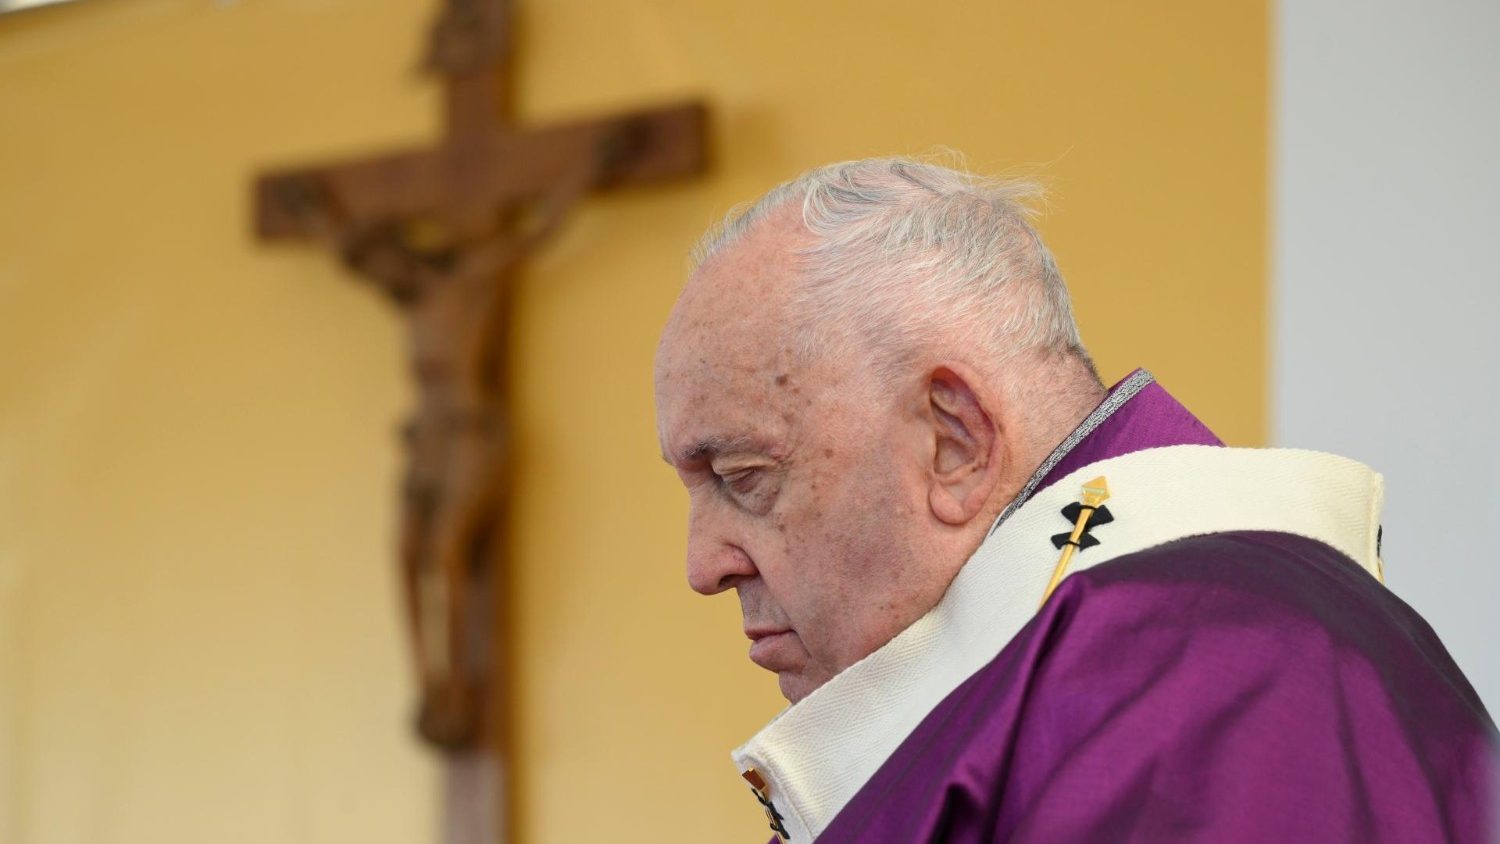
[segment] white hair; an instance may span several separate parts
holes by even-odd
[[[776,187],[753,204],[730,213],[721,225],[705,234],[692,254],[695,268],[734,243],[773,212],[800,199],[802,221],[814,238],[798,255],[804,280],[794,293],[794,351],[806,360],[837,347],[839,353],[859,353],[847,341],[862,341],[877,372],[892,377],[904,362],[935,344],[967,344],[993,365],[1028,350],[1075,356],[1090,366],[1072,314],[1068,293],[1054,259],[1029,221],[1033,214],[1028,204],[1042,193],[1033,182],[988,178],[903,156],[840,162],[814,169]]]

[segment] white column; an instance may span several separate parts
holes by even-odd
[[[1493,41],[1500,30],[1500,4],[1491,0],[1280,0],[1277,10],[1273,110],[1274,248],[1272,409],[1275,444],[1339,452],[1371,464],[1387,477],[1384,555],[1388,584],[1430,622],[1493,712],[1500,704],[1500,378],[1500,54]]]

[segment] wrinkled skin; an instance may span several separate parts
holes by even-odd
[[[663,335],[656,366],[656,393],[662,454],[678,472],[690,498],[687,574],[691,587],[706,596],[736,590],[754,663],[777,673],[782,694],[794,703],[890,639],[936,604],[986,528],[985,515],[1002,504],[996,458],[1003,449],[993,423],[973,395],[949,414],[935,412],[933,381],[916,377],[894,388],[878,386],[860,361],[821,358],[798,368],[788,348],[789,294],[797,272],[790,254],[806,235],[794,215],[780,212],[704,265],[691,277]],[[943,427],[956,418],[983,430],[977,438],[962,433],[945,446]]]

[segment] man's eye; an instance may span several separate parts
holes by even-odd
[[[747,468],[719,475],[722,483],[736,493],[745,493],[751,491],[756,484],[759,474],[758,468]]]

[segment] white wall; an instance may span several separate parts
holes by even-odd
[[[1500,57],[1493,40],[1500,27],[1500,4],[1490,0],[1347,0],[1282,0],[1278,5],[1274,115],[1273,437],[1276,444],[1339,452],[1371,464],[1387,477],[1384,555],[1388,584],[1430,622],[1493,712],[1500,704],[1500,664],[1493,647],[1500,634],[1500,344],[1500,276],[1494,247],[1500,236]]]

